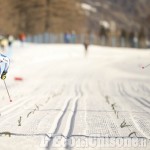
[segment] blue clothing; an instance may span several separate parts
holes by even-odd
[[[1,76],[3,72],[7,72],[10,64],[10,61],[8,57],[2,54],[0,54],[0,74]]]

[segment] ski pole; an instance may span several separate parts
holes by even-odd
[[[10,102],[12,102],[8,89],[6,83],[4,79],[4,84],[9,98]]]
[[[150,64],[147,65],[141,68],[144,69],[150,66]]]

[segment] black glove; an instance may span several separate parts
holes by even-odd
[[[4,80],[6,79],[6,74],[8,73],[4,71],[1,76],[1,79]]]

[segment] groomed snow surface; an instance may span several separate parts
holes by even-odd
[[[13,55],[9,71],[6,82],[13,102],[10,103],[2,79],[0,83],[0,150],[60,150],[77,150],[94,150],[119,150],[117,149],[126,150],[149,150],[150,146],[149,142],[150,136],[150,68],[142,69],[140,68],[150,63],[150,50],[141,50],[122,48],[113,48],[94,46],[90,46],[86,57],[83,45],[71,45],[53,44],[49,45],[39,44],[25,44],[22,46],[19,44],[15,44],[12,49]],[[21,81],[14,80],[15,76],[24,79]]]

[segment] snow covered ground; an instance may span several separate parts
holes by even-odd
[[[59,149],[80,150],[84,149],[97,150],[102,149],[107,150],[114,149],[112,150],[121,149],[130,150],[134,149],[139,150],[150,150],[150,144],[149,142],[150,136],[150,68],[142,70],[141,67],[150,63],[150,51],[146,50],[141,50],[122,48],[113,48],[94,46],[89,47],[88,55],[85,58],[83,45],[58,45],[26,44],[22,47],[16,44],[13,48],[13,55],[10,69],[6,80],[13,102],[10,104],[2,79],[0,83],[0,150],[40,150]],[[23,81],[16,81],[13,77],[22,77]]]

